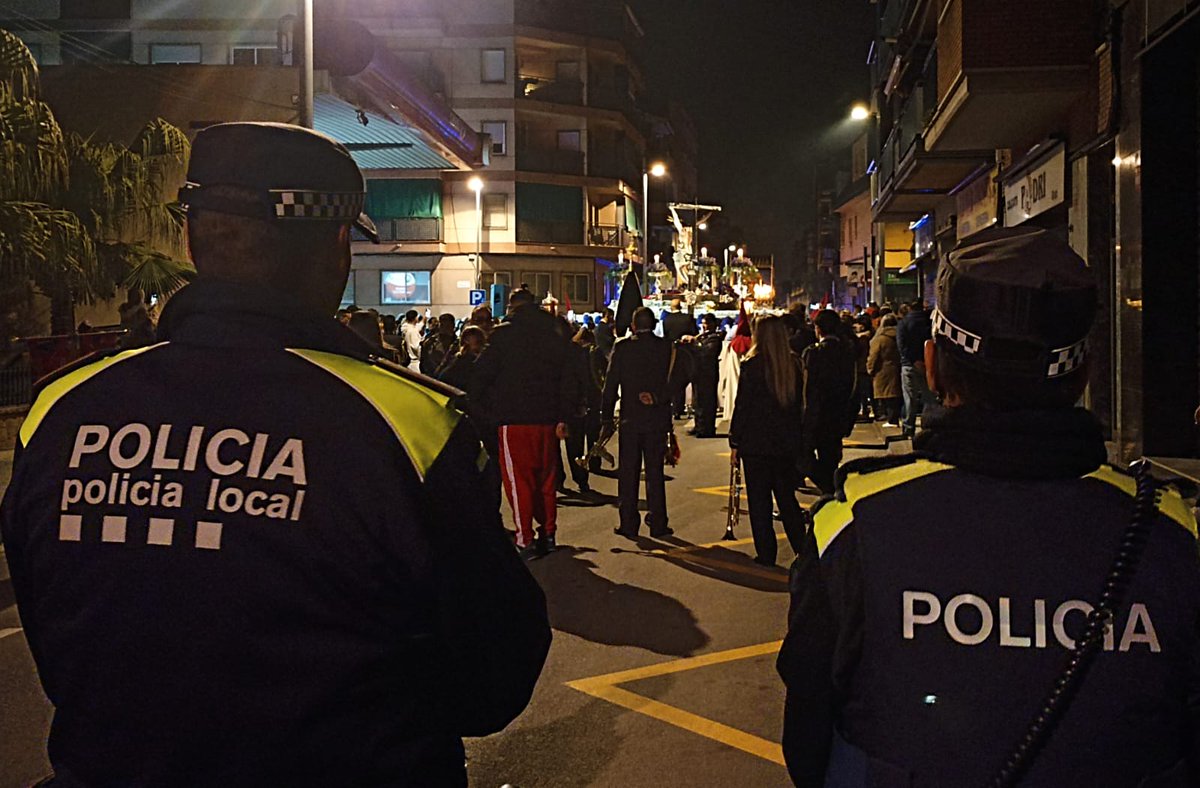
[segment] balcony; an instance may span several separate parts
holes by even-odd
[[[516,97],[551,103],[583,106],[583,84],[579,81],[560,81],[529,75],[519,75],[516,84]]]
[[[1072,104],[1085,93],[1094,49],[1096,17],[1090,0],[1061,0],[1052,4],[1041,0],[1008,0],[992,3],[950,0],[938,22],[937,108],[924,138],[928,151],[1005,148],[1040,139],[1060,128]]]
[[[588,245],[615,248],[623,248],[627,246],[631,235],[626,228],[616,225],[605,225],[593,224],[588,230]]]
[[[533,220],[524,219],[518,216],[516,230],[516,239],[518,243],[576,245],[582,244],[584,237],[584,229],[582,224],[573,222],[559,221]]]
[[[875,178],[877,192],[872,207],[875,221],[912,221],[933,210],[938,202],[980,169],[994,160],[994,149],[927,151],[922,132],[927,115],[923,88],[918,88],[905,104],[896,123],[880,151]]]
[[[517,153],[517,168],[524,171],[555,174],[583,176],[585,172],[585,158],[583,152],[579,151],[529,147],[519,147]]]
[[[622,44],[628,54],[636,57],[639,53],[643,32],[624,0],[514,0],[514,20],[516,25],[538,28],[593,38],[614,41]]]
[[[588,164],[588,172],[589,176],[621,180],[632,185],[640,183],[642,168],[641,164],[642,160],[641,155],[631,150],[625,150],[608,147],[594,146],[590,156]]]

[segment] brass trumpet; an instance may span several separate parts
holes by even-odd
[[[581,469],[588,469],[592,461],[599,460],[615,468],[616,462],[614,456],[605,448],[616,433],[615,422],[610,430],[602,431],[599,441],[595,442],[585,456],[574,458],[574,463]]]
[[[728,501],[727,526],[726,531],[721,540],[726,541],[735,541],[734,528],[738,525],[740,518],[740,503],[742,483],[742,476],[739,462],[734,461],[731,465]]]

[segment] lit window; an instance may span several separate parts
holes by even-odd
[[[150,44],[150,64],[198,64],[202,62],[202,52],[200,44]]]
[[[508,195],[504,193],[484,193],[482,199],[483,225],[484,229],[505,230],[508,226]]]
[[[507,145],[506,140],[507,123],[504,121],[483,121],[481,125],[481,132],[490,135],[491,139],[491,151],[493,155],[500,156],[507,155]]]
[[[481,81],[485,83],[503,83],[507,81],[506,50],[502,49],[483,49],[481,53]]]
[[[430,271],[381,271],[381,304],[430,304]]]

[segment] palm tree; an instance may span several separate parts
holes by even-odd
[[[147,124],[130,147],[101,143],[61,130],[49,107],[40,99],[37,66],[26,45],[12,33],[0,29],[0,294],[20,294],[31,286],[51,300],[51,331],[64,334],[74,328],[74,305],[114,297],[117,287],[138,288],[148,295],[169,296],[191,277],[193,270],[184,255],[182,212],[166,190],[181,181],[190,147],[183,132],[160,119]]]

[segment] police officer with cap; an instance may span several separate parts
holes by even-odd
[[[1144,481],[1107,464],[1102,427],[1088,411],[1075,407],[1087,383],[1087,340],[1096,304],[1094,275],[1068,245],[1041,229],[1010,228],[980,232],[951,253],[938,274],[934,337],[924,348],[929,382],[945,408],[930,415],[912,456],[854,461],[839,470],[836,496],[818,506],[808,542],[792,569],[790,627],[777,664],[787,688],[783,749],[796,785],[945,786],[1003,785],[1060,786],[1193,785],[1200,738],[1200,593],[1195,518],[1172,490],[1134,499]],[[1095,643],[1079,681],[1056,685],[1077,647]],[[1107,628],[1101,614],[1086,638],[1091,610],[1112,609]],[[1057,712],[1040,720],[1057,685]]]
[[[47,695],[56,708],[48,746],[57,785],[466,785],[462,737],[496,733],[523,710],[540,672],[550,639],[543,595],[513,550],[484,485],[480,442],[455,404],[456,392],[372,357],[370,348],[332,318],[349,273],[351,225],[370,233],[362,176],[345,147],[316,132],[281,124],[237,123],[212,126],[198,133],[182,197],[197,279],[169,300],[155,346],[86,359],[40,383],[20,436],[13,476],[0,516],[22,622]]]

